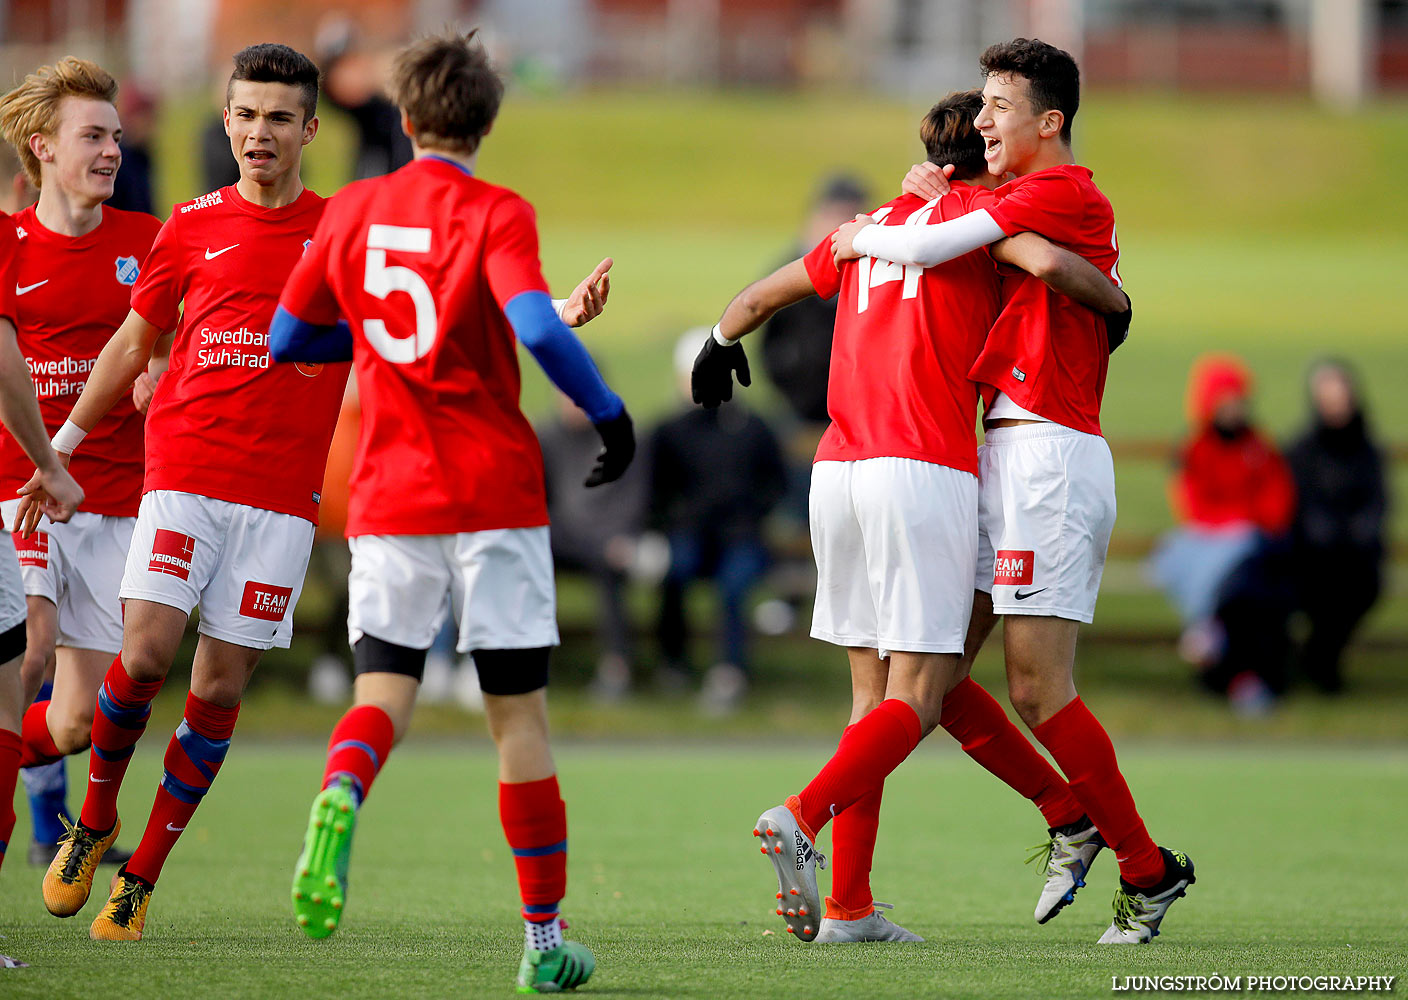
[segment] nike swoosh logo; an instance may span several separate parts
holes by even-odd
[[[90,782],[95,783],[105,783],[110,781],[113,779],[106,779],[98,778],[90,773]]]
[[[172,826],[169,822],[165,825],[167,830],[173,832],[183,832],[185,828],[184,826],[179,828]]]
[[[205,259],[208,261],[213,259],[241,245],[238,243],[212,252],[208,247],[205,251]]]
[[[1019,590],[1014,593],[1016,600],[1021,601],[1037,595],[1044,592],[1050,588],[1042,588],[1024,593]]]
[[[51,279],[45,279],[30,285],[21,287],[17,284],[15,292],[16,296],[22,296],[33,290],[38,288],[47,283]]]

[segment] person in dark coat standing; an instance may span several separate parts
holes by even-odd
[[[1312,366],[1309,376],[1310,426],[1287,447],[1286,456],[1296,483],[1298,506],[1290,534],[1301,608],[1309,619],[1310,630],[1298,657],[1301,673],[1319,689],[1330,694],[1343,688],[1341,656],[1356,628],[1381,593],[1388,500],[1383,456],[1370,434],[1355,374],[1345,362],[1327,359]]]

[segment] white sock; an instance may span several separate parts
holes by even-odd
[[[547,951],[560,946],[563,942],[560,920],[555,915],[551,920],[538,922],[525,919],[525,944],[529,948],[541,951]]]

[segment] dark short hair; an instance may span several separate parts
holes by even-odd
[[[954,164],[954,178],[962,180],[978,177],[987,172],[983,141],[973,124],[983,104],[981,91],[972,90],[951,93],[934,105],[925,116],[920,127],[919,136],[925,147],[928,160],[939,165]]]
[[[225,100],[227,107],[232,99],[233,84],[237,81],[285,84],[300,89],[305,123],[316,114],[319,90],[319,70],[307,56],[285,45],[274,43],[260,43],[241,49],[234,57],[234,69],[227,85]]]
[[[464,36],[457,33],[431,36],[412,43],[398,53],[393,64],[390,89],[394,100],[409,118],[415,144],[423,148],[466,153],[473,152],[497,116],[504,92],[504,83],[493,68],[484,49],[474,38],[476,30]]]
[[[1027,80],[1029,97],[1037,111],[1059,110],[1065,116],[1061,136],[1066,143],[1070,144],[1072,124],[1080,102],[1080,75],[1077,63],[1069,53],[1037,39],[1019,38],[1009,42],[995,44],[986,49],[980,58],[980,67],[985,78],[993,76],[1019,76]]]

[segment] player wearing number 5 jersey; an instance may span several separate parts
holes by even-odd
[[[741,345],[723,346],[760,324],[773,310],[814,291],[824,297],[840,291],[828,392],[829,427],[816,454],[811,490],[811,529],[819,576],[812,635],[847,648],[853,683],[853,713],[836,754],[806,790],[763,816],[757,831],[779,873],[778,913],[798,939],[825,942],[919,939],[876,913],[868,877],[885,777],[940,720],[942,702],[962,650],[972,599],[970,581],[977,557],[978,491],[975,428],[978,389],[967,375],[1000,311],[1004,292],[993,258],[1027,269],[1107,309],[1123,308],[1123,298],[1093,266],[1029,233],[984,252],[968,253],[933,269],[864,259],[835,268],[829,238],[803,258],[744,290],[728,308],[700,357],[694,371],[695,400],[711,406],[731,394],[730,366],[743,364]],[[979,140],[972,125],[982,98],[972,92],[952,95],[931,109],[919,131],[931,161],[954,164],[956,183],[947,194],[928,202],[907,193],[876,212],[884,228],[920,231],[994,202]],[[822,914],[813,866],[815,834],[834,815],[835,865],[833,891]]]
[[[1030,278],[1021,278],[970,373],[985,388],[987,433],[980,461],[980,560],[970,642],[958,675],[963,678],[999,614],[1005,616],[1004,641],[1010,698],[1022,719],[1060,767],[1088,819],[1083,829],[1051,829],[1046,885],[1035,915],[1043,923],[1070,902],[1102,845],[1114,848],[1122,876],[1112,920],[1100,943],[1142,943],[1154,938],[1168,909],[1194,880],[1194,867],[1185,854],[1158,847],[1146,831],[1105,730],[1076,693],[1072,674],[1078,624],[1091,621],[1115,513],[1114,476],[1109,449],[1100,433],[1099,410],[1113,340],[1099,316]],[[976,126],[983,137],[988,168],[994,176],[1015,175],[991,207],[918,233],[867,224],[865,218],[839,228],[835,241],[838,261],[863,254],[928,267],[1015,233],[1034,232],[1075,250],[1117,282],[1118,249],[1111,206],[1070,152],[1071,124],[1079,104],[1079,70],[1069,54],[1037,40],[1019,39],[990,47],[979,60],[986,80]]]
[[[362,427],[349,504],[349,630],[357,673],[354,706],[333,729],[321,790],[315,799],[292,891],[297,922],[312,937],[325,937],[337,927],[346,899],[351,839],[359,810],[388,755],[409,724],[428,648],[447,607],[458,624],[459,651],[473,653],[491,732],[499,751],[499,806],[503,828],[517,866],[526,934],[518,988],[531,992],[570,989],[585,981],[595,965],[590,951],[562,938],[558,909],[566,887],[566,818],[547,735],[545,688],[550,647],[558,643],[541,452],[520,407],[516,340],[525,345],[552,380],[592,418],[606,445],[586,486],[616,479],[635,451],[630,419],[576,338],[554,313],[541,275],[533,210],[519,195],[474,176],[476,154],[498,111],[503,86],[473,36],[432,37],[409,46],[396,58],[391,85],[417,158],[390,176],[354,183],[332,200],[312,246],[288,281],[272,333],[272,352],[283,362],[353,356],[362,406]],[[461,851],[450,842],[432,845],[427,875],[438,879]]]

